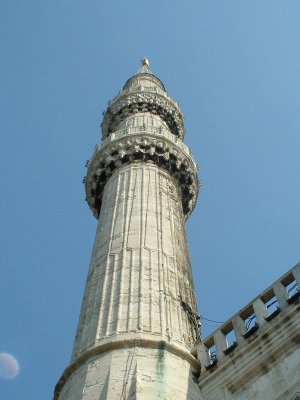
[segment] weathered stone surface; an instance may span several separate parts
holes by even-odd
[[[199,324],[184,222],[194,208],[198,193],[197,167],[188,148],[181,141],[184,132],[183,117],[176,102],[167,95],[161,82],[152,75],[143,73],[129,80],[120,95],[111,102],[104,118],[103,129],[104,140],[102,146],[98,146],[89,165],[85,182],[88,204],[99,221],[71,361],[56,387],[54,399],[62,400],[147,399],[182,400],[187,399],[198,400],[201,392],[196,382],[199,371],[199,362],[190,352],[199,338]]]
[[[114,349],[106,353],[99,357],[90,358],[86,363],[79,366],[70,377],[60,393],[60,400],[79,400],[83,399],[87,400],[122,399],[138,400],[151,399],[173,400],[175,399],[200,400],[200,392],[192,372],[190,364],[186,361],[166,350],[157,348],[155,349],[139,347],[138,345],[122,349]]]
[[[225,323],[198,346],[198,354],[202,365],[199,383],[204,400],[251,400],[255,399],[272,400],[295,400],[300,392],[300,320],[299,313],[300,309],[299,294],[296,287],[300,288],[300,264],[298,264]],[[236,346],[229,348],[225,335],[233,329],[235,333]],[[243,320],[250,315],[256,317],[256,329],[251,329],[251,325]],[[272,309],[266,305],[275,302],[280,305],[280,309],[276,307]],[[287,289],[289,282],[294,289],[294,294]],[[216,348],[214,355],[210,350],[214,344]]]
[[[73,359],[77,357],[85,350],[98,343],[107,336],[132,332],[150,332],[166,339],[180,343],[190,349],[197,339],[196,327],[191,325],[187,314],[181,305],[182,301],[187,302],[196,314],[196,307],[191,270],[187,249],[183,215],[179,189],[170,175],[154,165],[139,162],[124,166],[115,171],[105,186],[99,225],[96,237],[76,341],[73,355]]]

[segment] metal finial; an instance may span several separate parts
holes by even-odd
[[[142,65],[138,73],[145,73],[152,74],[152,73],[149,67],[149,61],[146,57],[142,59],[141,62]]]
[[[149,60],[145,57],[141,60],[142,66],[148,66],[149,68]]]

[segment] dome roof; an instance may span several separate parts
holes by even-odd
[[[139,87],[148,87],[153,88],[157,87],[166,92],[164,85],[159,78],[158,78],[154,75],[152,73],[149,67],[149,62],[147,58],[145,58],[141,61],[142,65],[137,74],[128,79],[123,88],[123,90],[129,89],[133,89]]]

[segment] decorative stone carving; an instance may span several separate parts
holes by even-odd
[[[196,204],[198,194],[199,184],[197,173],[193,160],[190,156],[179,150],[177,146],[162,138],[157,139],[153,137],[145,135],[132,135],[129,137],[124,137],[110,142],[95,152],[93,157],[89,165],[87,176],[85,182],[87,201],[95,217],[99,218],[104,187],[107,181],[115,170],[121,165],[138,161],[150,162],[158,165],[169,172],[176,180],[181,190],[183,210],[186,220]]]
[[[165,96],[158,93],[146,92],[141,93],[141,92],[125,94],[117,98],[108,108],[105,114],[102,125],[103,137],[104,138],[117,129],[120,123],[131,114],[142,112],[149,112],[153,114],[156,114],[166,122],[172,133],[182,139],[184,135],[184,123],[182,114],[176,104]]]

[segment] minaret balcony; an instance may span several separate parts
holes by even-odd
[[[97,148],[89,164],[86,179],[84,180],[86,191],[86,199],[95,217],[99,217],[102,201],[104,186],[115,170],[122,165],[138,161],[143,162],[150,162],[155,164],[168,171],[180,187],[183,212],[186,220],[195,207],[200,186],[197,174],[197,165],[193,158],[189,149],[179,140],[173,137],[167,130],[162,133],[158,133],[160,130],[148,134],[148,127],[141,136],[141,132],[128,134],[131,129],[135,130],[138,127],[126,128],[120,132],[116,132],[110,136],[109,140],[104,142],[100,148]]]

